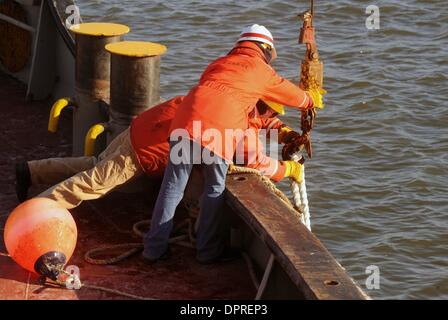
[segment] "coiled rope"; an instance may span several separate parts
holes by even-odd
[[[126,244],[109,245],[96,248],[88,251],[84,256],[84,258],[88,263],[98,265],[106,265],[115,264],[126,259],[135,254],[143,250],[143,243],[124,243]],[[197,209],[187,204],[186,205],[190,216],[176,226],[173,232],[174,234],[183,232],[184,234],[170,238],[169,243],[179,245],[190,248],[194,248],[196,240],[194,233],[194,229]],[[78,284],[78,288],[86,288],[111,293],[138,300],[157,300],[157,299],[133,295],[122,291],[94,285],[86,283],[81,283],[80,279],[74,275],[63,272],[68,276],[69,281]],[[242,256],[248,268],[249,274],[256,289],[258,290],[259,284],[254,268],[253,263],[247,253],[242,251]],[[143,237],[145,232],[141,231],[142,226],[150,225],[151,220],[143,220],[133,224],[133,231],[135,235]],[[102,259],[94,258],[93,255],[103,254],[118,249],[128,249],[127,251],[117,256],[107,259]],[[67,282],[57,281],[55,283],[61,286],[65,286]]]
[[[127,243],[101,246],[90,250],[85,253],[84,258],[88,263],[96,265],[106,265],[115,264],[122,261],[143,250],[143,245],[142,241],[137,243]],[[196,241],[194,235],[193,225],[194,225],[193,220],[195,217],[191,216],[187,218],[174,229],[173,234],[183,231],[185,233],[169,239],[169,244],[175,244],[190,248],[193,248]],[[142,226],[146,225],[150,226],[151,220],[142,220],[133,225],[133,233],[143,239],[144,233],[141,229]],[[122,250],[124,249],[128,250],[116,256],[105,259],[94,258],[94,256],[104,254],[113,251]],[[185,227],[187,228],[185,232]]]

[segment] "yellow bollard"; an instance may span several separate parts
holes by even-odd
[[[107,45],[106,50],[111,54],[110,103],[109,114],[110,116],[108,138],[108,143],[121,132],[129,126],[134,117],[156,104],[160,103],[160,70],[161,56],[168,50],[165,46],[157,43],[134,41],[124,41]]]
[[[120,41],[122,36],[130,31],[129,27],[120,24],[106,23],[82,23],[84,24],[74,25],[69,30],[75,34],[76,50],[75,83],[75,93],[76,107],[74,111],[73,124],[73,156],[81,156],[84,152],[85,137],[90,128],[95,124],[109,121],[107,111],[101,109],[100,105],[102,101],[108,103],[110,99],[110,55],[105,49],[105,45]],[[106,145],[105,139],[100,139],[97,144],[96,153],[102,152]]]

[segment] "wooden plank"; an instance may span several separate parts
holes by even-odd
[[[287,206],[265,186],[257,176],[250,174],[230,175],[227,179],[227,203],[251,228],[264,242],[273,253],[276,260],[306,299],[368,299],[369,297],[360,289],[323,245],[299,220],[292,209]]]

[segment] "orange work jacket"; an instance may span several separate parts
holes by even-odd
[[[184,97],[179,96],[158,105],[142,113],[133,120],[130,127],[131,141],[136,157],[143,171],[151,178],[162,178],[168,162],[169,151],[169,145],[168,140],[172,121],[178,109],[182,104]],[[253,168],[258,169],[264,174],[273,180],[278,181],[282,179],[284,175],[284,167],[281,162],[267,156],[264,152],[262,144],[258,142],[256,150],[244,150],[244,161],[247,166]],[[255,129],[250,133],[253,133],[253,138],[258,140],[258,129],[277,129],[282,126],[282,122],[277,118],[271,118],[265,119],[258,117],[256,112],[251,117],[249,123],[249,127]],[[245,143],[245,148],[249,145]]]
[[[151,178],[162,178],[168,162],[169,150],[168,136],[169,137],[171,123],[179,106],[184,98],[183,96],[179,96],[153,107],[134,118],[131,124],[130,129],[131,142],[136,156],[143,171]]]
[[[235,142],[231,139],[226,139],[225,130],[247,129],[249,124],[248,116],[259,99],[271,101],[295,108],[305,109],[310,105],[309,97],[297,86],[291,82],[279,76],[275,71],[266,61],[261,50],[254,42],[244,41],[237,44],[235,48],[227,55],[218,59],[210,64],[203,73],[197,86],[191,89],[178,110],[171,126],[171,132],[176,129],[185,129],[191,138],[223,158],[231,162],[232,150]],[[210,129],[218,131],[221,137],[210,142],[202,139],[204,132]]]

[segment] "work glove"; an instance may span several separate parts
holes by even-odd
[[[295,154],[301,151],[305,146],[302,141],[298,140],[295,140],[297,141],[284,145],[284,147],[282,149],[282,156],[283,160],[289,160],[293,154]]]
[[[284,177],[289,177],[296,181],[297,183],[301,183],[303,178],[303,166],[301,163],[290,160],[288,161],[284,161],[284,164],[286,168]]]
[[[308,105],[308,109],[318,108],[320,109],[324,109],[323,96],[327,93],[325,89],[319,88],[314,88],[305,91],[308,96],[310,99],[310,104]]]
[[[279,142],[283,144],[287,144],[290,143],[300,137],[300,134],[296,132],[290,128],[286,126],[284,126],[279,129]]]

